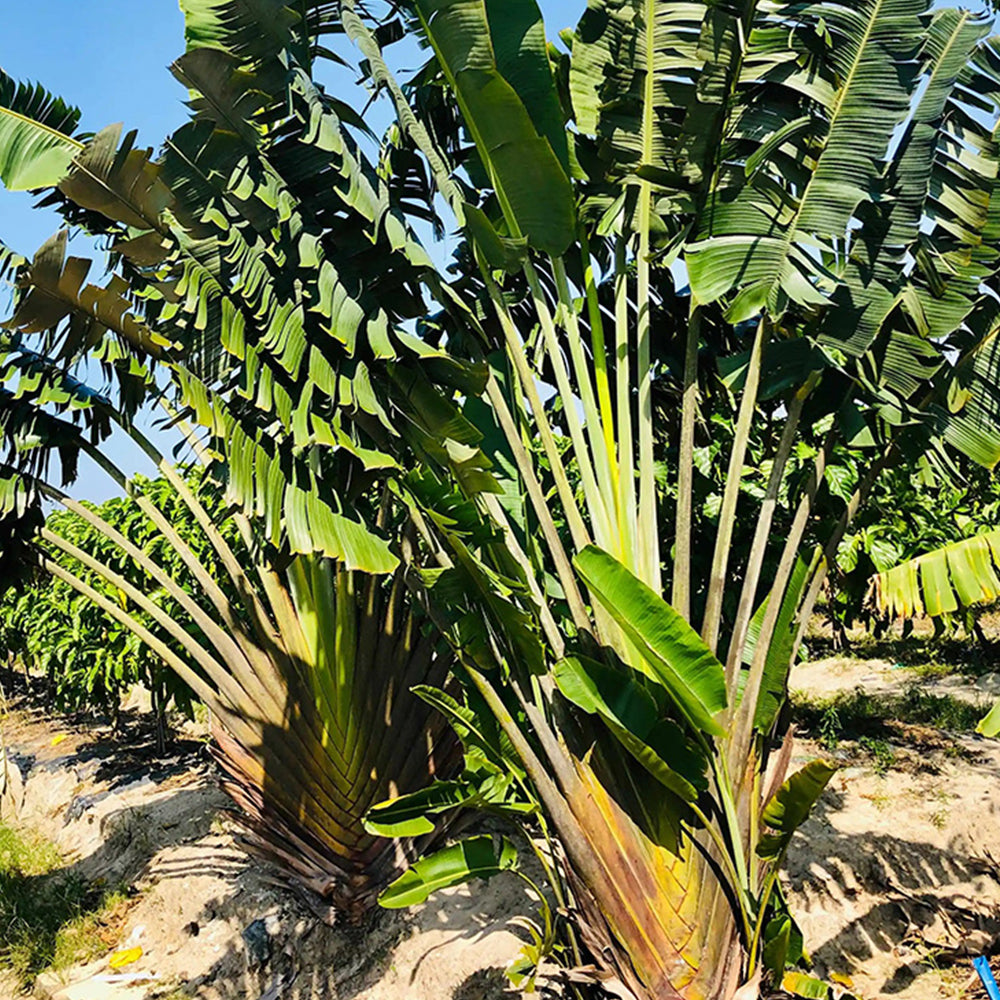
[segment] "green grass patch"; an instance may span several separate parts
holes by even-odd
[[[985,707],[975,705],[949,695],[927,693],[918,687],[912,687],[898,695],[870,694],[861,689],[840,693],[833,697],[819,698],[796,694],[792,702],[794,717],[803,730],[828,751],[836,749],[842,741],[851,741],[860,755],[868,761],[877,773],[886,774],[896,763],[894,751],[888,740],[906,739],[899,726],[923,726],[955,734],[973,732],[986,711]]]
[[[10,970],[24,989],[28,989],[40,972],[48,968],[60,969],[97,958],[115,944],[129,902],[123,892],[91,883],[61,869],[62,861],[54,845],[28,832],[0,823],[0,966]]]
[[[944,636],[913,635],[903,638],[895,635],[876,637],[867,634],[852,641],[848,648],[838,648],[829,637],[814,636],[807,638],[808,659],[819,659],[829,657],[860,660],[883,659],[912,670],[915,677],[937,677],[955,674],[976,677],[989,672],[1000,670],[1000,648],[985,649],[977,641]]]

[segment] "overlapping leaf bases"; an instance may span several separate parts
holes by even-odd
[[[361,922],[370,914],[376,896],[407,861],[412,861],[431,838],[386,838],[367,833],[361,821],[371,806],[389,796],[422,787],[438,770],[446,774],[454,767],[452,738],[445,724],[409,692],[415,683],[443,683],[450,668],[450,657],[441,653],[437,635],[424,629],[407,600],[401,571],[389,581],[332,569],[327,561],[298,560],[290,572],[291,598],[297,622],[280,621],[285,634],[296,632],[292,663],[280,669],[281,688],[260,689],[259,698],[281,691],[281,703],[254,714],[242,698],[216,735],[217,757],[225,777],[224,784],[250,828],[249,847],[267,860],[275,863],[330,905],[329,920]]]

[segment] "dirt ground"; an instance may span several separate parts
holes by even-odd
[[[968,995],[971,957],[996,951],[1000,942],[1000,741],[896,723],[888,726],[888,749],[896,760],[887,768],[858,763],[849,744],[831,749],[805,739],[796,743],[798,764],[821,755],[845,763],[792,844],[785,879],[792,908],[819,972],[862,996],[930,1000]],[[920,691],[970,703],[984,714],[992,702],[996,675],[927,677],[889,661],[834,658],[802,664],[791,673],[791,692],[822,698],[860,690],[877,698],[898,696],[916,686]]]
[[[237,843],[203,743],[188,739],[175,758],[157,762],[146,747],[113,745],[101,731],[71,728],[22,710],[8,720],[4,732],[15,779],[3,811],[57,843],[73,872],[134,888],[117,947],[140,946],[142,957],[116,974],[105,957],[88,966],[41,976],[35,993],[58,1000],[181,1000],[185,997],[221,1000],[496,1000],[517,995],[505,986],[502,968],[516,956],[522,943],[509,919],[535,911],[522,883],[514,875],[435,897],[430,906],[385,915],[362,931],[328,927],[266,870],[249,862]],[[800,737],[794,750],[797,765],[819,756],[839,758],[844,766],[793,843],[784,882],[818,972],[860,997],[923,1000],[969,996],[970,956],[1000,950],[1000,742],[918,726],[898,726],[887,733],[893,763],[881,767],[862,756],[848,739],[833,747]],[[989,674],[923,676],[890,661],[841,658],[804,663],[793,672],[791,688],[819,700],[858,689],[887,699],[915,684],[986,709],[1000,680]],[[258,965],[244,934],[259,920],[268,956]],[[16,995],[13,986],[0,984],[0,999]]]
[[[229,802],[215,786],[207,751],[189,743],[176,759],[156,762],[146,752],[111,747],[100,732],[68,731],[36,715],[21,711],[5,724],[4,737],[15,777],[3,814],[50,839],[63,851],[68,870],[88,880],[133,886],[133,900],[119,934],[118,948],[142,947],[140,959],[115,973],[106,957],[88,966],[41,975],[34,992],[54,1000],[129,1000],[194,997],[210,1000],[441,1000],[488,1000],[505,996],[502,968],[515,958],[523,943],[507,924],[511,917],[534,912],[522,880],[503,875],[477,888],[461,888],[441,893],[432,906],[381,915],[373,927],[359,930],[327,927],[300,899],[260,866],[251,863],[236,842],[236,831],[225,813]],[[244,934],[257,921],[263,922],[266,959],[258,965]],[[9,1000],[18,994],[14,984],[0,982],[0,999]]]

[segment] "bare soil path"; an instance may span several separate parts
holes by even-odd
[[[190,738],[172,759],[156,760],[148,743],[112,741],[107,733],[50,719],[23,708],[6,719],[4,735],[15,769],[2,815],[43,834],[60,848],[68,871],[89,881],[128,886],[130,902],[106,933],[103,952],[94,963],[40,976],[35,993],[57,1000],[238,1000],[493,1000],[512,996],[501,971],[517,954],[522,944],[509,918],[533,914],[533,904],[515,876],[452,892],[408,913],[383,914],[366,929],[329,927],[269,870],[248,860],[240,849],[204,745]],[[1000,675],[911,670],[887,659],[839,657],[802,664],[792,675],[800,730],[795,749],[796,765],[820,755],[838,759],[844,766],[794,842],[783,882],[819,972],[859,997],[917,1000],[970,997],[970,956],[1000,951],[1000,743],[950,729],[941,721],[976,719],[1000,688]],[[127,946],[143,949],[138,960],[117,971],[109,967],[110,954]],[[0,1000],[17,996],[16,985],[0,981]]]
[[[132,899],[118,927],[108,928],[107,953],[89,965],[41,975],[34,993],[57,1000],[182,1000],[189,997],[210,1000],[489,1000],[505,996],[503,970],[523,945],[507,924],[510,917],[533,910],[520,879],[499,877],[481,888],[451,890],[433,905],[406,913],[384,913],[367,929],[328,927],[269,870],[250,861],[240,848],[206,752],[190,740],[175,758],[156,762],[145,748],[110,743],[107,733],[71,728],[24,709],[7,718],[3,732],[14,775],[2,816],[43,835],[59,847],[69,872],[89,881],[126,886]],[[138,960],[117,971],[108,965],[111,953],[136,946],[143,950]],[[20,994],[15,983],[0,981],[0,1000],[11,1000]]]
[[[791,904],[819,971],[863,997],[932,1000],[972,995],[970,957],[1000,952],[1000,742],[906,720],[908,709],[918,717],[976,718],[992,704],[997,674],[935,676],[887,661],[839,657],[802,664],[793,671],[790,686],[797,701],[812,703],[812,739],[800,739],[795,750],[800,763],[819,755],[841,760],[843,767],[792,844],[785,881]]]

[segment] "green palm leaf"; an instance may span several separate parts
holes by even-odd
[[[549,65],[541,19],[535,0],[435,0],[418,0],[416,6],[424,27],[461,106],[464,118],[497,192],[513,236],[525,236],[531,246],[556,255],[564,253],[574,234],[573,196],[567,173],[566,139]]]
[[[22,191],[54,186],[67,174],[72,159],[82,150],[82,144],[72,138],[80,117],[79,111],[46,91],[39,85],[34,86],[17,83],[0,70],[0,180],[11,191]]]
[[[912,52],[919,43],[924,0],[869,0],[859,5],[823,5],[823,28],[832,37],[829,66],[802,69],[793,32],[784,43],[780,33],[799,9],[778,7],[750,36],[743,79],[747,96],[775,88],[802,87],[802,105],[778,98],[771,107],[749,100],[738,110],[732,139],[734,152],[781,134],[784,140],[775,167],[793,150],[798,169],[783,176],[778,169],[759,169],[751,176],[724,164],[716,188],[686,255],[694,297],[703,303],[740,293],[730,312],[735,321],[765,307],[777,315],[789,300],[808,306],[824,304],[828,273],[815,249],[846,241],[849,225],[859,206],[871,200],[894,125],[905,117],[917,73]],[[810,101],[819,103],[823,114],[813,117],[813,125],[794,134],[783,131],[790,122],[799,120]]]
[[[714,717],[727,705],[723,667],[691,626],[664,601],[616,559],[594,546],[590,546],[578,554],[574,562],[586,585],[623,630],[640,654],[642,668],[667,689],[684,715],[696,729],[714,735],[722,735],[724,731]]]
[[[795,832],[807,818],[813,806],[832,777],[839,767],[827,761],[817,760],[809,763],[785,781],[765,806],[761,815],[762,825],[775,831],[761,838],[757,850],[758,857],[768,860],[773,860],[781,856],[787,849]]]
[[[380,900],[381,906],[392,909],[411,906],[425,901],[433,892],[477,879],[488,879],[502,872],[513,870],[517,864],[517,852],[513,844],[504,837],[498,852],[491,836],[480,836],[467,839],[419,860],[382,893]]]

